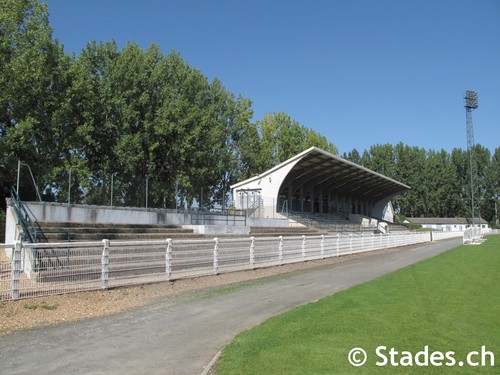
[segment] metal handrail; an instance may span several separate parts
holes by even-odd
[[[246,209],[246,216],[249,217],[258,209],[261,207],[263,200],[262,198],[258,198],[258,199],[254,201],[254,203]]]
[[[11,206],[13,207],[19,222],[23,230],[25,236],[25,240],[29,242],[34,243],[38,242],[39,236],[39,232],[31,217],[23,203],[19,198],[15,189],[12,186],[11,191],[11,198],[10,196]]]
[[[243,225],[246,225],[246,220],[247,216],[244,210],[226,210],[223,212],[214,212],[200,211],[196,213],[193,212],[191,215],[191,225],[213,225],[218,223],[227,225],[231,225],[236,226],[236,223],[243,223]]]

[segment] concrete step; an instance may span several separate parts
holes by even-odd
[[[138,241],[153,240],[161,240],[169,238],[174,239],[191,239],[204,238],[203,234],[196,234],[192,232],[178,232],[170,233],[172,232],[158,233],[128,233],[106,232],[84,233],[44,233],[46,242],[63,242],[67,241],[69,235],[69,241],[74,242],[84,242],[101,241],[102,239],[117,240],[134,240]]]
[[[105,223],[98,223],[76,222],[42,222],[40,221],[36,223],[41,227],[62,228],[60,227],[69,228],[67,227],[74,228],[84,227],[93,228],[107,228],[111,227],[116,228],[168,228],[170,229],[181,228],[180,226],[176,225],[145,224],[127,224]]]
[[[47,234],[54,233],[60,233],[64,232],[71,233],[79,233],[83,234],[88,233],[147,233],[153,234],[158,233],[193,233],[193,229],[173,228],[165,228],[159,227],[151,228],[135,227],[131,226],[131,227],[75,227],[41,227],[42,232]]]
[[[95,223],[79,223],[57,222],[37,222],[40,228],[45,242],[64,242],[69,241],[73,242],[92,241],[101,241],[102,239],[117,240],[154,240],[170,238],[175,239],[185,239],[202,238],[203,236],[198,234],[194,234],[192,229],[185,229],[180,226],[172,225],[159,225],[139,224],[135,225],[125,224]]]
[[[259,235],[259,236],[266,235],[288,235],[293,236],[293,235],[297,236],[302,235],[317,235],[324,234],[324,231],[319,230],[315,228],[309,227],[250,227],[250,235],[254,236]]]

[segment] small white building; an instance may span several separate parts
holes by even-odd
[[[471,219],[467,218],[416,218],[410,217],[405,220],[405,223],[417,224],[422,226],[422,228],[431,229],[437,230],[445,232],[462,232],[471,225]],[[482,229],[488,229],[488,222],[481,218],[478,223],[476,222],[476,225],[479,224]],[[477,221],[479,219],[474,219]]]

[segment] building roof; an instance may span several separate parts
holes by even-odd
[[[295,166],[288,174],[283,182],[282,186],[286,186],[291,180],[295,184],[307,183],[309,185],[315,185],[315,189],[322,190],[327,189],[343,194],[351,194],[363,198],[368,198],[372,200],[377,200],[410,189],[410,187],[404,184],[378,173],[315,147],[306,150],[306,151]]]
[[[411,223],[415,224],[426,225],[467,225],[472,222],[470,218],[457,218],[459,217],[451,218],[423,218],[419,217],[419,218],[408,217],[406,220]],[[479,224],[488,224],[488,222],[481,218]]]
[[[279,183],[282,188],[292,183],[294,187],[305,185],[313,187],[315,191],[334,191],[340,194],[349,194],[364,199],[375,201],[391,196],[411,188],[402,183],[349,161],[332,154],[316,147],[312,147],[306,150],[271,169],[259,175],[231,186],[232,189],[244,186],[251,182],[262,178],[286,166],[294,165]]]

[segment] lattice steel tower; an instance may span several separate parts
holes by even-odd
[[[470,181],[470,188],[471,210],[472,225],[474,226],[475,222],[475,197],[476,175],[473,148],[474,150],[474,136],[473,132],[472,111],[478,107],[478,99],[477,92],[467,90],[465,93],[464,102],[464,106],[466,110],[467,143],[467,147],[469,155]]]

